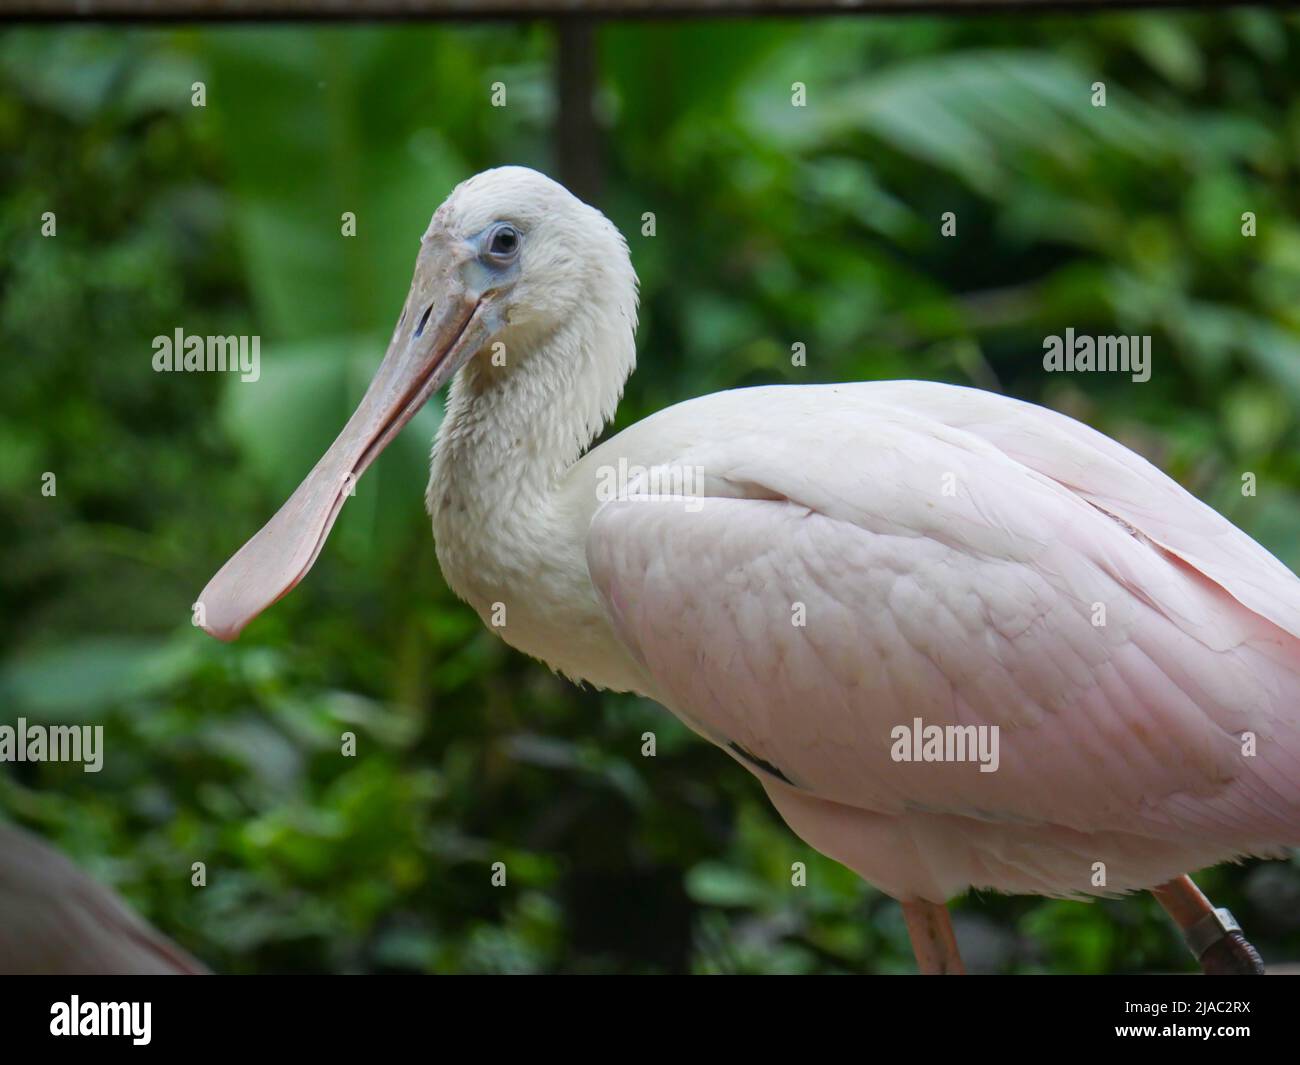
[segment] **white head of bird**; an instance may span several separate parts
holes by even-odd
[[[450,585],[508,641],[574,676],[582,669],[591,681],[626,688],[623,669],[583,668],[593,640],[605,658],[613,649],[595,630],[602,628],[581,557],[557,545],[560,526],[595,508],[594,491],[574,491],[566,476],[613,414],[635,363],[637,280],[624,237],[604,215],[535,170],[511,165],[483,172],[458,185],[433,215],[420,243],[413,280],[383,361],[359,406],[337,439],[282,508],[213,578],[200,596],[207,632],[232,640],[255,616],[293,588],[311,568],[354,481],[449,377],[447,411],[435,444],[427,497],[441,567]]]

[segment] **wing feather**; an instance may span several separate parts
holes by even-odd
[[[1057,425],[1059,416],[1000,399],[970,415],[962,390],[908,384],[907,389],[876,386],[749,390],[743,407],[722,401],[708,442],[686,443],[675,460],[706,470],[705,500],[611,501],[596,511],[587,540],[588,567],[619,637],[654,677],[663,701],[717,740],[735,742],[814,797],[859,810],[897,816],[920,810],[1002,824],[1047,825],[1081,833],[1131,832],[1157,839],[1196,839],[1233,853],[1260,852],[1300,839],[1300,643],[1293,637],[1299,581],[1258,545],[1117,444]],[[998,726],[1000,765],[986,773],[975,763],[901,762],[892,757],[894,730],[920,717],[925,725]],[[1243,757],[1243,734],[1257,735],[1258,755]]]

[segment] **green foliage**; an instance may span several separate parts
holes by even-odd
[[[551,170],[554,41],[547,26],[14,30],[0,37],[0,506],[7,532],[0,581],[0,715],[104,724],[108,754],[98,776],[71,766],[2,766],[0,798],[11,816],[48,836],[216,968],[229,971],[908,971],[911,957],[898,907],[788,833],[747,773],[644,700],[576,689],[497,643],[441,583],[421,502],[436,409],[425,410],[361,483],[311,578],[229,647],[201,638],[189,624],[190,604],[212,571],[270,515],[342,424],[384,348],[429,214],[458,179],[512,161]],[[1207,14],[606,24],[600,31],[607,211],[629,237],[644,292],[641,358],[618,424],[706,391],[759,382],[918,377],[978,384],[1062,408],[1139,449],[1295,566],[1300,565],[1300,172],[1300,23],[1272,12]],[[1107,971],[1189,967],[1185,952],[1150,899],[1087,904],[978,896],[958,906],[959,931],[974,966],[1003,971]],[[1270,960],[1300,949],[1297,867],[1281,863],[1219,869],[1204,878],[1210,897],[1232,907]],[[1152,381],[1042,373],[1042,337],[1064,329],[1154,336]],[[151,372],[151,339],[180,327],[188,333],[262,336],[261,382]],[[960,240],[937,237],[942,212],[956,212]],[[509,106],[487,106],[492,82],[508,84]],[[208,887],[190,888],[191,862],[207,863]],[[1241,237],[1241,212],[1257,214],[1258,237]],[[790,888],[793,862],[806,863],[808,888]],[[57,240],[38,233],[47,210],[58,214]],[[1092,82],[1107,83],[1107,108],[1090,106]],[[1258,475],[1258,496],[1241,496],[1241,471]],[[342,733],[357,735],[357,758],[339,757]],[[792,343],[807,344],[808,368],[790,366]],[[640,757],[644,731],[658,735],[657,758]],[[488,887],[495,861],[510,870],[505,888]],[[657,236],[639,237],[643,212],[656,212]],[[794,81],[806,83],[808,107],[790,107]],[[58,495],[40,494],[42,472],[57,473]],[[208,106],[191,107],[191,83],[202,80]],[[356,238],[339,236],[346,211],[357,216]]]

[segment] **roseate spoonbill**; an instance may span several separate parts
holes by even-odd
[[[635,361],[637,281],[624,238],[602,214],[534,170],[504,166],[464,181],[437,210],[422,238],[412,284],[383,362],[355,414],[281,510],[225,564],[200,595],[204,628],[225,640],[301,581],[319,553],[352,483],[447,378],[452,381],[426,492],[439,562],[449,585],[482,616],[509,643],[570,678],[655,699],[752,771],[795,833],[900,901],[922,971],[962,970],[945,903],[970,888],[1071,897],[1155,890],[1208,970],[1260,971],[1259,960],[1225,911],[1215,911],[1185,876],[1187,871],[1300,843],[1300,581],[1262,547],[1130,450],[1064,415],[980,390],[914,381],[746,388],[669,407],[588,450],[614,411]]]
[[[59,852],[17,827],[0,821],[0,955],[0,973],[12,975],[89,975],[200,974],[208,972],[200,963],[137,916],[119,896],[84,873]]]

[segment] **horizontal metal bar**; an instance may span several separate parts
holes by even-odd
[[[925,12],[933,14],[967,14],[979,12],[1031,13],[1046,10],[1097,11],[1139,7],[1160,8],[1203,6],[1181,0],[935,0],[0,0],[0,18],[35,20],[134,20],[157,21],[412,19],[449,20],[486,18],[523,19],[577,16],[646,18],[710,15],[798,15]],[[1249,6],[1249,0],[1220,0],[1209,7]]]

